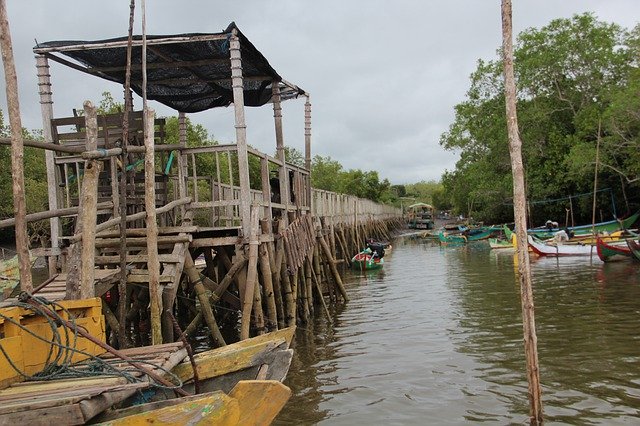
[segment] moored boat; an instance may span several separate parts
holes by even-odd
[[[75,424],[108,420],[118,424],[269,424],[284,405],[291,391],[281,383],[288,371],[292,356],[290,345],[296,327],[286,328],[198,354],[194,359],[199,381],[199,392],[214,392],[188,397],[196,388],[192,364],[187,359],[187,351],[182,342],[170,343],[116,351],[104,343],[105,327],[100,298],[83,300],[62,301],[53,306],[35,300],[32,310],[27,304],[0,308],[0,341],[4,356],[0,356],[0,424],[38,424],[56,422]],[[112,410],[111,406],[128,407],[141,401],[156,400],[158,404],[134,415],[131,411]],[[158,386],[179,392],[184,396],[165,401],[168,392],[157,392]],[[26,378],[31,379],[24,383],[16,383]],[[80,326],[82,333],[74,338]]]
[[[608,262],[633,258],[633,254],[626,241],[622,240],[617,242],[606,242],[601,238],[597,238],[596,245],[598,257],[604,262]]]
[[[597,250],[595,246],[590,244],[583,244],[579,243],[575,244],[567,243],[555,244],[547,243],[538,239],[533,236],[529,235],[528,240],[529,246],[532,250],[532,251],[540,256],[586,256],[595,255]]]
[[[635,259],[640,260],[640,241],[638,241],[631,239],[627,239],[627,244],[632,254]]]
[[[456,231],[447,231],[446,229],[439,231],[438,237],[441,243],[448,244],[452,243],[455,244],[464,244],[469,242],[482,240],[490,238],[496,230],[489,227],[468,228],[464,227],[460,230]]]
[[[374,255],[366,250],[364,250],[353,257],[351,261],[352,268],[355,269],[364,271],[367,270],[374,270],[381,269],[384,264],[384,259]]]
[[[585,235],[594,233],[612,233],[619,230],[622,230],[631,228],[640,216],[640,211],[622,220],[618,219],[594,224],[583,225],[570,227],[565,228],[576,235]],[[529,235],[533,235],[540,239],[545,239],[553,237],[554,234],[564,228],[555,227],[553,228],[543,227],[528,229],[527,232]]]

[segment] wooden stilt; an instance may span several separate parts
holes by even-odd
[[[292,326],[296,325],[296,299],[295,299],[291,281],[290,276],[284,264],[284,258],[282,261],[281,272],[282,282],[286,308],[286,318],[287,326]]]
[[[148,258],[147,262],[147,266],[149,277],[150,314],[151,328],[151,339],[153,345],[162,344],[162,327],[161,322],[162,302],[160,284],[160,264],[158,256],[158,227],[156,219],[155,190],[155,172],[154,125],[155,115],[152,109],[147,108],[143,113],[144,121],[145,169],[145,194],[146,228],[147,232],[146,241],[147,254]]]
[[[330,268],[334,279],[344,301],[348,302],[349,299],[336,266],[335,260],[332,255],[329,247],[327,243],[321,233],[319,231],[318,236],[318,240],[324,253],[325,257],[329,263]]]
[[[323,296],[322,291],[319,280],[317,275],[313,269],[311,269],[314,283],[317,294],[321,304],[323,308],[323,312],[328,322],[331,324],[333,323],[331,316]]]
[[[188,275],[200,304],[200,310],[210,331],[215,347],[225,346],[226,343],[220,331],[207,296],[205,287],[192,259],[191,255],[187,252],[184,265],[185,271]]]
[[[275,297],[273,285],[272,275],[267,244],[268,243],[262,243],[259,248],[259,262],[264,290],[266,300],[267,312],[267,328],[270,330],[276,330],[278,322]]]
[[[242,299],[242,314],[240,339],[243,340],[249,338],[251,315],[254,299],[254,294],[256,286],[257,276],[258,248],[259,241],[258,236],[258,208],[252,208],[251,215],[250,234],[248,262],[246,281],[246,289]]]

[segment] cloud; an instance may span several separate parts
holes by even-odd
[[[478,59],[494,59],[501,43],[500,2],[458,0],[338,1],[285,0],[281,1],[247,0],[240,2],[183,1],[178,8],[173,0],[146,1],[148,33],[219,32],[233,20],[284,78],[302,87],[310,93],[313,111],[312,124],[312,153],[332,157],[348,169],[377,170],[382,179],[387,178],[394,183],[408,183],[439,178],[444,170],[454,168],[456,155],[441,148],[437,142],[454,119],[453,107],[463,100]],[[128,21],[128,1],[108,2],[77,0],[54,2],[47,0],[9,1],[8,8],[19,78],[23,124],[27,128],[41,128],[41,121],[33,53],[34,38],[43,41],[70,39],[100,39],[126,35]],[[514,3],[514,31],[543,26],[555,18],[591,11],[599,18],[631,28],[640,14],[640,3],[635,0],[613,0],[605,2],[594,0],[521,0]],[[123,95],[121,86],[52,64],[55,116],[69,115],[87,99],[99,102],[102,91],[109,90],[117,100]],[[272,155],[275,150],[273,113],[269,105],[259,109],[247,109],[248,143]],[[233,107],[192,114],[192,120],[205,126],[211,135],[222,142],[234,142]],[[304,151],[304,99],[284,103],[285,143]],[[159,115],[174,115],[168,108],[152,103]],[[136,12],[136,32],[140,33],[140,4],[138,0]],[[0,105],[6,112],[6,103],[3,98]]]

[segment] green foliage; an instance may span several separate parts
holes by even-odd
[[[295,165],[299,167],[304,167],[305,161],[304,154],[297,149],[292,147],[284,147],[285,158],[286,162]]]
[[[563,197],[592,190],[593,184],[596,142],[601,134],[600,159],[607,165],[600,170],[600,188],[610,186],[629,192],[636,183],[639,146],[638,135],[638,60],[640,29],[628,32],[614,24],[604,23],[587,13],[568,19],[557,19],[541,29],[528,29],[518,36],[514,51],[518,93],[518,118],[523,146],[522,150],[526,176],[527,197],[531,200]],[[505,115],[502,62],[500,58],[490,62],[480,61],[472,76],[466,100],[455,107],[455,121],[439,141],[445,149],[458,150],[461,154],[455,170],[446,172],[443,177],[444,193],[456,212],[493,222],[510,221],[512,217],[512,183]],[[565,204],[536,205],[534,215],[540,219],[565,217]],[[584,220],[591,210],[578,213],[577,220]],[[621,188],[619,173],[625,176],[624,188]]]

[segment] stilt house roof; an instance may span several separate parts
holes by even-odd
[[[249,106],[261,106],[271,101],[273,83],[280,84],[282,100],[294,98],[305,93],[302,89],[282,79],[266,59],[232,22],[222,33],[193,33],[173,35],[147,35],[147,98],[157,101],[178,111],[187,113],[200,112],[211,108],[231,105],[233,101],[230,54],[230,38],[235,33],[240,41],[244,94],[244,105]],[[112,81],[124,84],[126,71],[127,37],[93,41],[68,40],[39,43],[33,49],[35,53],[45,55],[50,59],[81,71]],[[134,36],[132,45],[131,70],[131,89],[142,96],[142,36]],[[73,61],[61,57],[56,54],[62,54]]]

